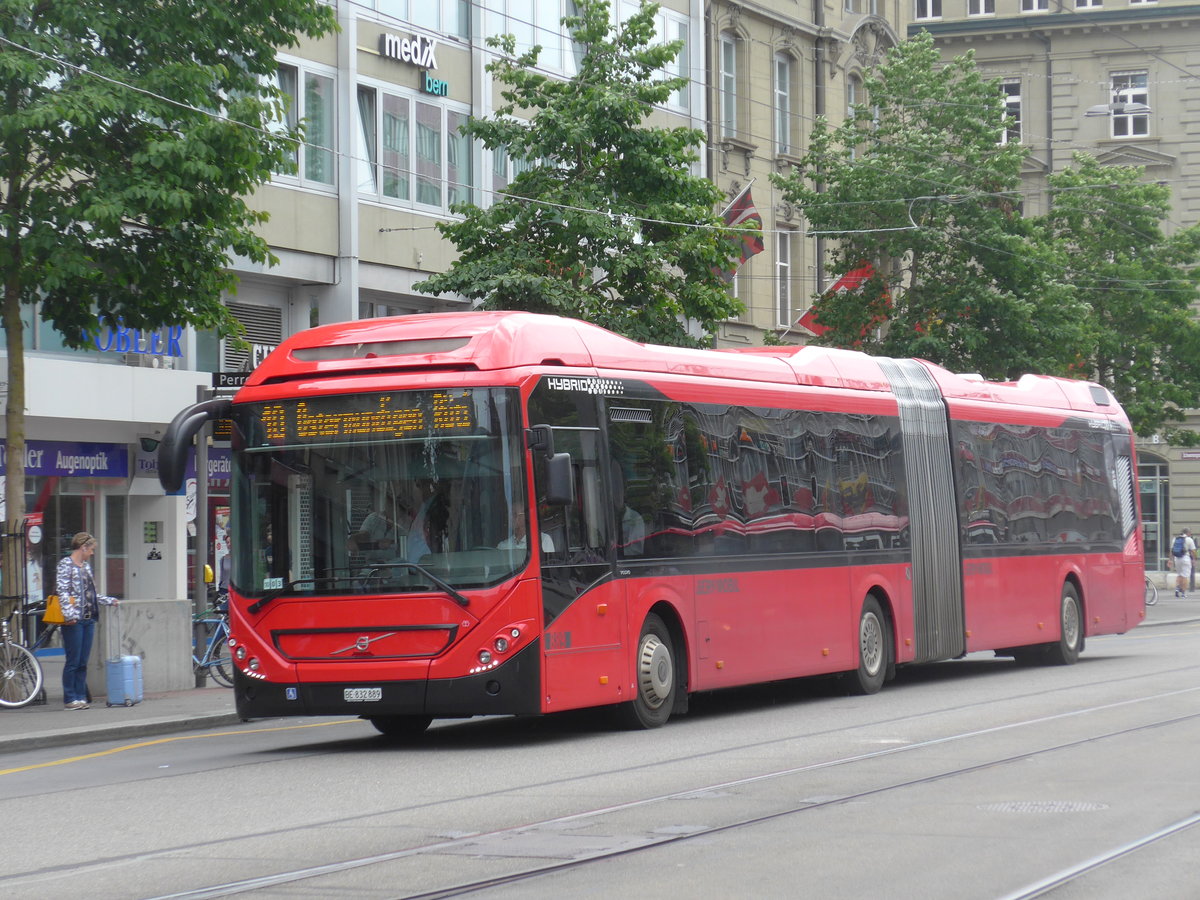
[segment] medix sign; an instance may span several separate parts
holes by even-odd
[[[415,35],[407,39],[390,33],[382,33],[379,39],[379,52],[383,57],[396,59],[430,69],[437,69],[436,59],[434,54],[437,44],[435,39]]]

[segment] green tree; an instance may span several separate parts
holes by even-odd
[[[260,263],[274,260],[254,228],[265,216],[250,209],[244,200],[275,171],[287,169],[298,133],[279,128],[283,97],[271,84],[277,49],[297,44],[297,35],[320,36],[337,27],[332,9],[317,0],[271,0],[237,5],[211,0],[0,0],[0,270],[3,274],[2,315],[8,366],[6,530],[19,531],[24,515],[24,471],[25,425],[24,309],[34,305],[71,346],[81,346],[98,330],[100,318],[138,329],[185,323],[227,335],[237,334],[237,324],[220,300],[237,285],[227,266],[235,254]],[[5,561],[6,572],[16,572],[15,557]]]
[[[1061,279],[1074,286],[1086,306],[1086,341],[1075,347],[1074,373],[1107,386],[1121,402],[1140,436],[1162,435],[1173,444],[1200,444],[1200,434],[1178,426],[1188,409],[1200,408],[1200,325],[1195,316],[1200,255],[1200,226],[1181,229],[1166,237],[1161,227],[1169,214],[1169,187],[1145,181],[1143,167],[1103,165],[1087,154],[1075,154],[1075,166],[1049,178],[1052,206],[1037,224],[1066,249]]]
[[[814,126],[808,150],[793,171],[773,178],[787,199],[801,206],[812,232],[825,233],[833,244],[829,263],[836,274],[871,265],[876,275],[856,289],[815,297],[817,320],[829,329],[816,342],[894,356],[920,356],[959,371],[975,371],[995,379],[1030,371],[1065,372],[1081,336],[1081,317],[1072,289],[1055,278],[1063,262],[1061,250],[1045,240],[1020,217],[1017,189],[1026,148],[999,140],[1005,128],[1005,106],[997,84],[980,76],[970,52],[945,64],[925,32],[891,50],[883,64],[863,80],[867,99],[838,127],[820,119]]]
[[[464,219],[438,226],[461,254],[448,270],[414,286],[425,293],[455,293],[481,301],[484,308],[525,310],[583,318],[638,340],[680,345],[705,342],[691,334],[684,320],[691,320],[708,337],[720,321],[742,310],[720,276],[736,252],[715,208],[721,197],[713,183],[689,173],[704,135],[696,129],[649,127],[643,123],[654,107],[686,84],[683,80],[663,77],[660,70],[679,54],[681,42],[653,45],[655,4],[645,4],[623,26],[612,28],[607,0],[579,0],[578,15],[564,20],[581,54],[575,78],[558,80],[534,70],[540,47],[517,58],[512,36],[491,41],[503,54],[487,68],[502,86],[503,104],[491,118],[472,120],[463,130],[486,146],[528,166],[487,209],[469,205],[455,207]]]

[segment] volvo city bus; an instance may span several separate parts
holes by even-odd
[[[358,714],[389,735],[414,735],[434,718],[614,707],[634,726],[660,726],[697,691],[838,672],[853,691],[873,694],[901,667],[988,650],[1029,662],[1073,663],[1090,635],[1127,632],[1145,615],[1133,434],[1113,395],[1093,383],[1027,375],[1009,384],[956,375],[929,363],[812,347],[699,350],[642,345],[578,320],[509,312],[464,312],[347,322],[297,333],[272,352],[233,397],[201,403],[177,415],[160,447],[160,475],[167,490],[178,490],[194,434],[210,418],[230,419],[233,462],[231,628],[237,709],[242,716]]]

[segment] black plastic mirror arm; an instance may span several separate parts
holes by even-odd
[[[215,419],[228,417],[232,409],[232,401],[228,398],[218,398],[198,403],[179,412],[169,425],[158,449],[158,473],[160,483],[167,493],[176,493],[182,488],[186,471],[188,451],[196,434],[204,424]]]

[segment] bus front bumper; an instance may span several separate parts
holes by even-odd
[[[528,715],[541,713],[540,641],[534,641],[503,664],[485,672],[456,678],[400,681],[285,683],[257,680],[235,671],[234,688],[237,713],[243,719],[286,716],[354,715],[370,718],[378,716],[423,715],[439,718],[453,718],[480,715]]]

